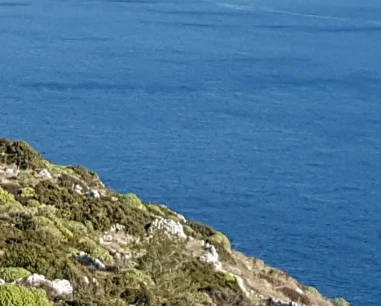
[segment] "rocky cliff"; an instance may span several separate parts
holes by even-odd
[[[229,240],[225,235],[206,225],[186,218],[166,206],[153,203],[144,203],[132,193],[120,194],[105,186],[97,174],[81,166],[58,166],[46,160],[25,142],[0,139],[0,306],[36,306],[61,305],[82,306],[151,305],[156,306],[269,305],[273,306],[294,304],[330,306],[334,304],[347,305],[343,299],[327,300],[314,288],[303,285],[285,273],[267,265],[260,259],[248,257],[232,249]]]

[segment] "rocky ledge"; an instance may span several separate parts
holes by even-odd
[[[149,305],[156,306],[212,306],[243,305],[272,306],[299,305],[313,306],[348,305],[344,299],[327,300],[314,288],[303,285],[285,273],[267,265],[260,259],[248,257],[232,249],[228,238],[220,232],[204,224],[188,219],[165,206],[154,203],[145,203],[134,194],[120,194],[105,186],[97,174],[81,166],[60,166],[49,162],[25,142],[0,139],[0,306],[46,306],[50,305],[85,306]]]

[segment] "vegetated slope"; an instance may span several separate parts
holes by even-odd
[[[193,305],[280,305],[291,302],[308,305],[320,305],[345,304],[345,300],[339,299],[332,302],[324,298],[316,289],[304,286],[282,271],[267,266],[262,260],[251,258],[231,249],[230,242],[225,235],[206,225],[185,218],[163,205],[144,203],[134,194],[119,194],[104,185],[97,174],[81,166],[60,166],[50,163],[25,142],[0,139],[0,306],[59,305],[77,306],[152,305],[156,306]]]

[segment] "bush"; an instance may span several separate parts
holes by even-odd
[[[191,227],[195,232],[200,234],[204,239],[217,233],[218,232],[211,227],[199,222],[189,220],[187,223],[187,225]]]
[[[50,306],[52,305],[47,298],[46,294],[43,290],[35,289],[28,289],[24,287],[11,284],[8,284],[0,286],[0,306]]]
[[[44,168],[45,164],[44,165],[44,160],[40,154],[34,149],[30,145],[23,141],[14,141],[4,138],[0,139],[0,153],[4,153],[3,160],[7,165],[13,164],[17,165],[21,170],[29,169],[33,169]]]
[[[26,187],[22,189],[21,193],[21,197],[26,198],[33,198],[35,195],[35,190],[31,187]]]
[[[220,232],[216,232],[216,233],[209,237],[208,238],[211,243],[217,246],[219,246],[223,247],[226,251],[230,251],[231,249],[231,245],[229,240],[225,235]]]
[[[164,213],[158,205],[154,204],[151,203],[146,206],[149,212],[150,212],[157,216],[165,217],[165,214]]]
[[[351,304],[343,298],[334,298],[332,301],[333,305],[336,306],[348,306]]]
[[[132,207],[143,210],[147,210],[147,209],[140,199],[136,195],[132,193],[127,193],[129,194],[123,194],[119,196],[119,199],[124,203],[131,207]]]
[[[15,280],[31,275],[31,272],[23,268],[11,267],[7,267],[9,268],[1,268],[0,271],[0,278],[2,278],[7,282],[12,282]]]
[[[1,187],[0,188],[0,205],[9,203],[13,203],[16,202],[14,195],[8,192]]]

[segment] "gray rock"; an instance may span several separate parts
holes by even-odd
[[[96,258],[91,257],[90,255],[83,251],[82,251],[77,254],[73,256],[82,264],[86,266],[93,267],[99,270],[104,270],[106,269],[106,265],[100,260]]]

